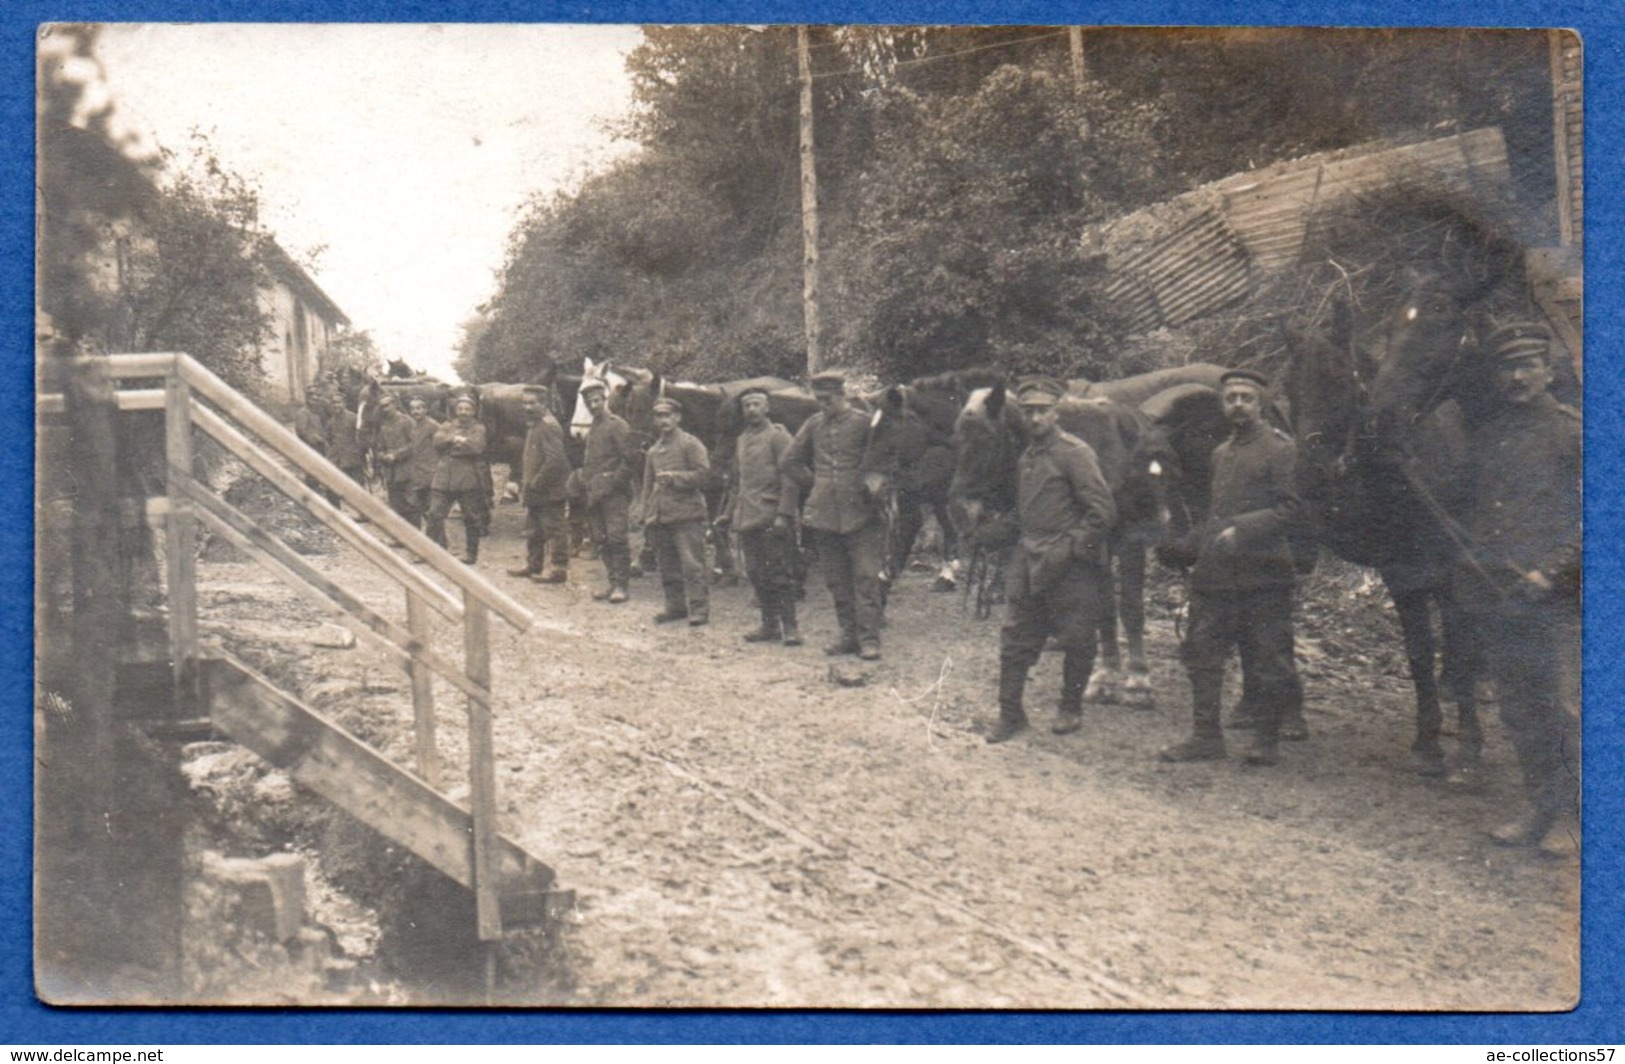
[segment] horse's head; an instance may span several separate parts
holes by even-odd
[[[1384,324],[1377,356],[1379,365],[1369,394],[1371,425],[1380,441],[1402,443],[1413,425],[1448,399],[1461,397],[1480,365],[1469,309],[1477,296],[1433,274],[1409,273],[1407,289]]]
[[[410,367],[404,360],[397,358],[387,359],[386,370],[386,376],[392,379],[411,379],[417,376],[417,372]]]
[[[1019,417],[1003,386],[977,389],[970,394],[954,425],[955,468],[950,493],[967,520],[967,530],[976,528],[985,510],[1006,512],[1014,508],[1015,499],[1016,458],[1023,441]]]
[[[630,383],[627,378],[614,370],[608,362],[596,363],[587,356],[584,360],[581,381],[569,425],[569,432],[576,437],[585,437],[594,420],[587,406],[582,388],[592,381],[602,382],[605,387],[607,401],[612,411],[624,408],[625,395]]]
[[[652,439],[656,434],[653,416],[654,403],[665,394],[666,382],[658,371],[640,368],[622,367],[617,374],[626,382],[618,397],[612,389],[610,396],[612,406],[626,420],[633,431],[646,440]]]

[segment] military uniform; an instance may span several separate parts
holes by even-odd
[[[1116,506],[1092,447],[1056,427],[1047,437],[1033,439],[1018,461],[1018,521],[1021,533],[1006,576],[1007,611],[1000,634],[999,727],[989,739],[1004,739],[1027,724],[1021,698],[1029,669],[1037,662],[1047,639],[1053,635],[1064,652],[1058,733],[1075,731],[1082,719],[1082,697],[1093,665],[1097,628],[1108,601],[1106,538],[1116,518]]]
[[[422,513],[416,509],[412,489],[412,457],[416,425],[412,418],[396,409],[385,414],[376,431],[375,458],[381,467],[380,472],[385,484],[390,506],[398,514],[416,527],[421,523]]]
[[[561,583],[566,579],[569,553],[569,528],[567,510],[567,485],[570,473],[562,427],[551,413],[544,409],[538,421],[529,426],[522,451],[520,493],[527,512],[526,533],[527,558],[524,571],[533,576],[541,575],[545,563],[550,560],[552,566],[546,582]]]
[[[1561,698],[1564,642],[1576,639],[1580,584],[1582,519],[1581,480],[1582,427],[1578,413],[1544,393],[1524,404],[1506,403],[1471,433],[1473,507],[1468,525],[1472,553],[1457,572],[1457,597],[1470,618],[1496,688],[1502,723],[1518,755],[1533,815],[1517,837],[1500,841],[1538,843],[1558,817],[1578,811],[1580,724]],[[1545,592],[1523,577],[1525,573],[1540,573],[1552,587]]]
[[[754,642],[782,638],[792,646],[800,642],[796,613],[796,546],[793,524],[798,508],[800,493],[794,481],[783,469],[783,460],[794,440],[783,425],[768,421],[758,426],[745,426],[736,443],[736,476],[730,521],[739,534],[747,576],[755,592],[761,615],[761,628],[745,638]]]
[[[426,534],[439,545],[446,548],[445,522],[453,502],[460,507],[465,531],[465,561],[471,564],[478,560],[479,541],[485,522],[485,514],[488,498],[488,483],[480,476],[480,465],[486,446],[486,430],[482,423],[473,420],[466,427],[454,419],[440,426],[433,439],[439,458],[430,488],[430,503],[426,518]]]
[[[410,491],[411,503],[416,516],[415,525],[427,515],[430,501],[430,492],[435,470],[438,464],[438,453],[435,448],[435,438],[441,424],[426,414],[421,420],[413,417],[412,449],[409,462],[410,470]]]
[[[658,436],[645,455],[642,502],[646,538],[653,542],[666,605],[659,619],[672,620],[686,616],[691,625],[704,624],[708,619],[708,576],[705,554],[705,529],[709,514],[702,490],[711,470],[706,447],[693,435],[677,427],[669,436]]]
[[[341,403],[335,402],[327,423],[328,433],[328,458],[357,484],[365,484],[365,461],[356,423],[357,415],[355,411],[345,409]],[[338,506],[339,500],[337,493],[330,493],[332,502]]]
[[[629,539],[630,506],[635,480],[642,458],[633,440],[630,428],[624,419],[607,411],[588,428],[581,474],[593,539],[604,561],[611,595],[618,590],[623,598],[630,582],[631,559]]]
[[[865,482],[866,474],[890,475],[890,471],[869,454],[869,415],[850,408],[838,411],[818,411],[801,426],[784,458],[784,467],[808,491],[802,522],[810,531],[832,598],[841,634],[839,642],[828,649],[833,653],[859,653],[866,657],[878,657],[883,606],[879,574],[885,562],[886,522],[881,496],[871,494]]]
[[[1292,620],[1292,594],[1296,573],[1291,545],[1307,520],[1307,510],[1295,487],[1297,448],[1290,436],[1263,423],[1238,431],[1214,450],[1210,514],[1191,545],[1197,558],[1190,579],[1190,618],[1182,653],[1192,688],[1195,731],[1191,742],[1163,751],[1167,760],[1223,755],[1220,703],[1224,670],[1232,649],[1238,650],[1256,724],[1254,760],[1272,761],[1283,715],[1294,706],[1300,689],[1295,667]],[[1233,530],[1233,541],[1227,546],[1218,539],[1226,529]]]

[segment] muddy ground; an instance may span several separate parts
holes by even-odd
[[[536,613],[536,627],[521,635],[494,621],[497,773],[503,830],[550,864],[578,899],[547,959],[506,988],[507,1001],[563,1005],[918,1008],[1559,1010],[1578,998],[1578,862],[1498,850],[1481,835],[1519,802],[1516,760],[1492,718],[1482,785],[1463,791],[1415,775],[1408,752],[1414,710],[1392,620],[1377,588],[1350,569],[1322,567],[1299,614],[1311,739],[1286,745],[1279,767],[1246,769],[1235,751],[1226,763],[1165,765],[1154,754],[1188,729],[1189,693],[1175,656],[1178,585],[1164,575],[1149,606],[1155,709],[1090,706],[1082,732],[1059,738],[1048,733],[1060,662],[1047,654],[1027,688],[1035,729],[1005,746],[987,746],[979,733],[992,716],[998,620],[975,620],[961,595],[931,592],[929,572],[906,573],[891,600],[883,662],[846,664],[839,684],[820,648],[833,632],[827,596],[814,575],[802,613],[808,646],[744,645],[739,636],[755,622],[747,588],[717,588],[707,628],[655,626],[657,577],[634,580],[631,603],[614,607],[589,601],[603,577],[598,563],[575,560],[568,586],[539,586],[502,575],[522,557],[522,511],[500,506],[479,567]],[[410,748],[411,699],[405,679],[364,648],[332,649],[276,636],[328,619],[253,565],[219,551],[201,563],[203,628],[247,658],[297,682],[315,704],[355,715],[404,762]],[[337,936],[375,976],[370,1000],[431,1002],[459,997],[369,957],[378,935],[354,925]],[[394,617],[401,597],[351,550],[330,548],[312,561]],[[461,765],[461,699],[438,689],[443,756]]]

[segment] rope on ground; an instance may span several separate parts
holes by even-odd
[[[890,695],[905,705],[919,702],[929,694],[932,698],[931,711],[926,723],[926,732],[928,747],[936,749],[934,731],[942,701],[945,682],[952,671],[953,664],[951,655],[944,655],[937,679],[913,696],[905,696],[893,685],[889,690]]]

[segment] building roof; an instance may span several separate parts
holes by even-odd
[[[266,243],[266,259],[269,267],[276,276],[316,309],[321,316],[337,324],[348,325],[351,321],[338,306],[294,260],[273,240]]]

